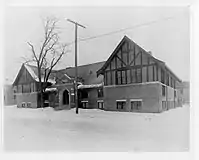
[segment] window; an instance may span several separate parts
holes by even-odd
[[[174,90],[174,97],[176,97],[176,90]]]
[[[116,78],[115,73],[117,72],[113,71],[111,72],[112,76],[112,84],[115,85]]]
[[[22,93],[22,85],[18,85],[18,93]]]
[[[24,87],[25,86],[21,85],[22,89],[22,92],[20,93],[24,93]]]
[[[148,72],[149,78],[149,82],[152,82],[153,80],[153,66],[148,66]]]
[[[105,72],[104,79],[104,84],[107,85],[107,72]]]
[[[31,83],[31,92],[35,92],[34,83]]]
[[[166,101],[162,101],[162,109],[165,110],[166,110],[167,106],[166,105]]]
[[[165,75],[164,70],[161,70],[161,83],[165,84]]]
[[[167,74],[167,79],[166,77],[167,81],[166,82],[167,86],[169,86],[169,74]]]
[[[172,77],[170,77],[170,87],[172,87]]]
[[[16,98],[16,90],[14,90],[14,96],[13,97],[15,101]]]
[[[118,100],[116,101],[117,105],[117,109],[119,110],[123,110],[126,104],[126,100]]]
[[[153,81],[156,81],[157,79],[157,70],[155,64],[153,67]]]
[[[31,107],[31,102],[28,102],[27,105],[27,107]]]
[[[30,85],[28,84],[24,84],[23,87],[23,93],[29,93],[30,91]]]
[[[142,104],[142,100],[133,99],[132,101],[131,99],[131,110],[141,110]]]
[[[104,104],[103,100],[99,100],[98,102],[97,100],[98,106],[99,109],[104,109]]]
[[[111,71],[107,72],[106,76],[107,74],[107,85],[110,85],[111,83],[111,72],[109,72]]]
[[[163,84],[162,86],[162,96],[165,96],[166,94],[166,88]]]
[[[86,109],[87,107],[88,109],[88,101],[81,101],[82,105],[82,107]]]
[[[25,102],[22,102],[22,107],[25,108],[26,104]]]
[[[127,84],[130,84],[131,82],[131,77],[130,70],[127,70]]]
[[[120,85],[121,83],[121,71],[117,71],[117,84]]]
[[[137,83],[141,83],[142,82],[141,75],[142,77],[141,73],[141,69],[139,67],[137,70],[137,76],[136,80],[137,78]]]
[[[147,67],[143,67],[142,70],[142,82],[147,82]]]
[[[131,72],[132,78],[132,83],[136,83],[136,69],[133,69],[131,70],[132,74]]]
[[[98,90],[98,97],[103,97],[103,89],[101,88],[99,89]]]
[[[122,84],[126,84],[126,72],[124,71],[122,71]]]

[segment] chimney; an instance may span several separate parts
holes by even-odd
[[[152,52],[150,51],[147,52],[152,56]]]

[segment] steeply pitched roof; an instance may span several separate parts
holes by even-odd
[[[98,84],[103,83],[103,76],[99,76],[98,78],[96,73],[98,69],[102,67],[105,62],[97,62],[97,63],[82,65],[83,66],[78,66],[78,79],[85,85]],[[69,80],[73,81],[75,76],[75,67],[67,67],[69,68],[58,70],[53,70],[50,75],[48,81],[54,84],[56,79],[58,83],[59,82],[61,81],[63,82],[69,79]],[[38,77],[38,73],[37,66],[35,66],[27,64],[23,64],[21,69],[20,70],[14,83],[13,82],[13,86],[17,81],[18,77],[19,78],[21,70],[23,69],[23,66],[28,71],[33,79],[38,82],[39,81]],[[43,77],[42,75],[42,80],[43,82],[44,71],[45,70],[41,70]]]
[[[115,53],[116,55],[118,51],[124,42],[127,42],[132,43],[140,48],[143,52],[144,53],[149,57],[153,59],[159,66],[168,70],[177,80],[181,82],[181,81],[169,68],[165,63],[165,62],[162,61],[156,58],[150,54],[142,48],[129,38],[125,35],[118,45],[117,46],[106,62],[97,72],[97,75],[99,75],[103,73],[103,72],[109,64],[115,55]]]
[[[96,62],[98,63],[89,64],[78,66],[78,78],[82,80],[83,84],[87,85],[92,84],[99,84],[103,82],[103,76],[101,76],[97,77],[97,72],[96,74],[97,70],[98,70],[103,66],[105,62]],[[74,79],[75,75],[75,67],[68,67],[68,68],[60,70],[57,71],[57,77],[61,78],[62,79],[67,79],[67,75],[68,76],[73,79]]]
[[[21,71],[22,73],[23,69],[26,69],[34,80],[37,82],[39,82],[38,73],[38,71],[37,66],[26,64],[22,64],[22,66],[13,84],[14,86],[18,81],[18,80],[21,75]],[[48,82],[49,82],[54,84],[55,82],[55,78],[56,76],[55,71],[52,71],[49,77]],[[44,69],[41,70],[42,74],[42,78],[41,79],[43,83],[44,80]]]
[[[25,66],[25,67],[28,71],[32,77],[34,79],[38,82],[39,82],[38,73],[38,71],[37,66],[30,65],[28,64],[23,65]],[[52,70],[48,80],[48,82],[50,82],[54,84],[55,83],[56,73],[55,72],[57,71]],[[44,69],[41,69],[41,78],[43,83],[44,80]]]

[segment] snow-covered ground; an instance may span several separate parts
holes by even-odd
[[[94,109],[86,110],[80,109],[80,114],[76,115],[74,109],[71,110],[55,111],[51,108],[39,109],[34,109],[18,108],[14,107],[4,107],[4,147],[6,151],[188,151],[189,147],[189,106],[173,109],[159,114],[120,112],[111,112]]]

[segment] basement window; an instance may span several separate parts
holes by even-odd
[[[31,107],[31,102],[28,102],[27,105],[27,107]]]
[[[104,101],[103,100],[99,100],[97,101],[98,105],[98,109],[104,109]]]
[[[25,102],[22,102],[22,107],[25,108],[26,104]]]
[[[123,110],[126,104],[126,100],[116,100],[117,109],[119,110]]]
[[[84,109],[88,108],[88,101],[81,101],[82,105],[82,106]]]
[[[141,110],[142,104],[142,99],[131,99],[131,110],[138,110],[136,111]]]

